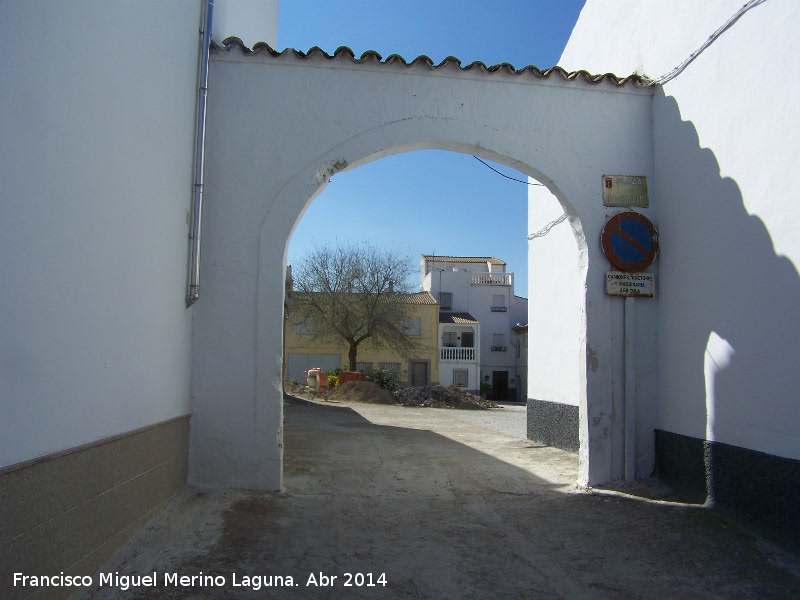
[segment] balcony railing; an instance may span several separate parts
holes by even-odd
[[[473,273],[471,281],[471,285],[500,285],[511,286],[513,282],[513,273]]]
[[[507,347],[505,346],[491,346],[490,349],[492,351],[503,352],[507,351]]]
[[[491,312],[507,312],[507,307],[503,306],[492,306],[491,308]]]
[[[475,361],[475,348],[465,347],[444,347],[440,349],[440,360],[445,361]]]

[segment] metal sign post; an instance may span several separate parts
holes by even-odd
[[[635,311],[635,297],[629,296],[625,298],[624,317],[624,344],[625,378],[625,477],[626,481],[633,481],[635,477],[635,408],[636,386],[634,358],[635,358],[635,338],[634,333]]]

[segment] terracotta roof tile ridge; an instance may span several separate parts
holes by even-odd
[[[358,59],[348,46],[339,46],[332,56],[315,45],[306,52],[289,48],[279,52],[265,42],[256,42],[251,50],[238,37],[227,37],[220,47],[216,42],[212,42],[212,46],[215,51],[230,51],[237,48],[242,54],[251,55],[266,53],[274,57],[281,57],[290,53],[301,59],[307,59],[316,56],[321,56],[329,60],[348,58],[356,64],[372,63],[386,65],[400,65],[404,67],[414,67],[418,65],[424,65],[431,69],[440,69],[454,66],[463,71],[469,72],[475,70],[490,74],[503,72],[519,76],[528,74],[540,79],[547,80],[554,74],[566,81],[582,80],[593,85],[598,85],[607,80],[617,87],[622,87],[629,83],[642,87],[652,87],[656,84],[636,73],[623,78],[612,73],[592,74],[585,70],[581,70],[569,72],[559,66],[541,70],[532,64],[517,70],[511,63],[502,63],[489,66],[480,61],[475,61],[463,67],[461,61],[453,56],[449,56],[437,65],[427,55],[420,55],[410,62],[398,54],[391,54],[385,61],[377,51],[367,49]]]
[[[426,305],[438,305],[438,303],[432,294],[428,291],[423,291],[419,292],[413,292],[404,296],[408,299],[409,303],[415,304]]]
[[[444,324],[451,323],[457,324],[480,323],[477,319],[469,313],[465,312],[439,312],[439,322]]]
[[[452,311],[451,316],[461,318],[476,320],[474,316],[470,315],[472,314],[468,312],[453,312]]]

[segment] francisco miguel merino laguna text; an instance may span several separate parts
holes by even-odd
[[[21,573],[13,573],[13,587],[92,587],[95,579],[91,576],[66,575],[62,572],[58,575],[25,575]],[[229,585],[228,577],[220,574],[204,574],[202,571],[194,575],[181,575],[177,573],[162,573],[161,584],[164,587],[223,587]],[[292,575],[243,575],[230,572],[230,587],[246,587],[257,591],[263,587],[290,587],[302,585]],[[160,584],[157,571],[147,575],[132,575],[115,573],[99,573],[99,586],[115,587],[123,591],[133,588],[148,587],[156,587]],[[384,572],[375,576],[371,573],[343,573],[341,585],[345,587],[374,587],[387,585]],[[304,586],[325,587],[334,585],[339,576],[320,573],[309,574]]]

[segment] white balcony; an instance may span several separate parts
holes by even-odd
[[[513,283],[513,273],[491,273],[485,272],[483,273],[473,273],[471,281],[471,285],[494,285],[511,286]]]
[[[475,348],[467,347],[442,347],[440,350],[440,361],[475,361]]]

